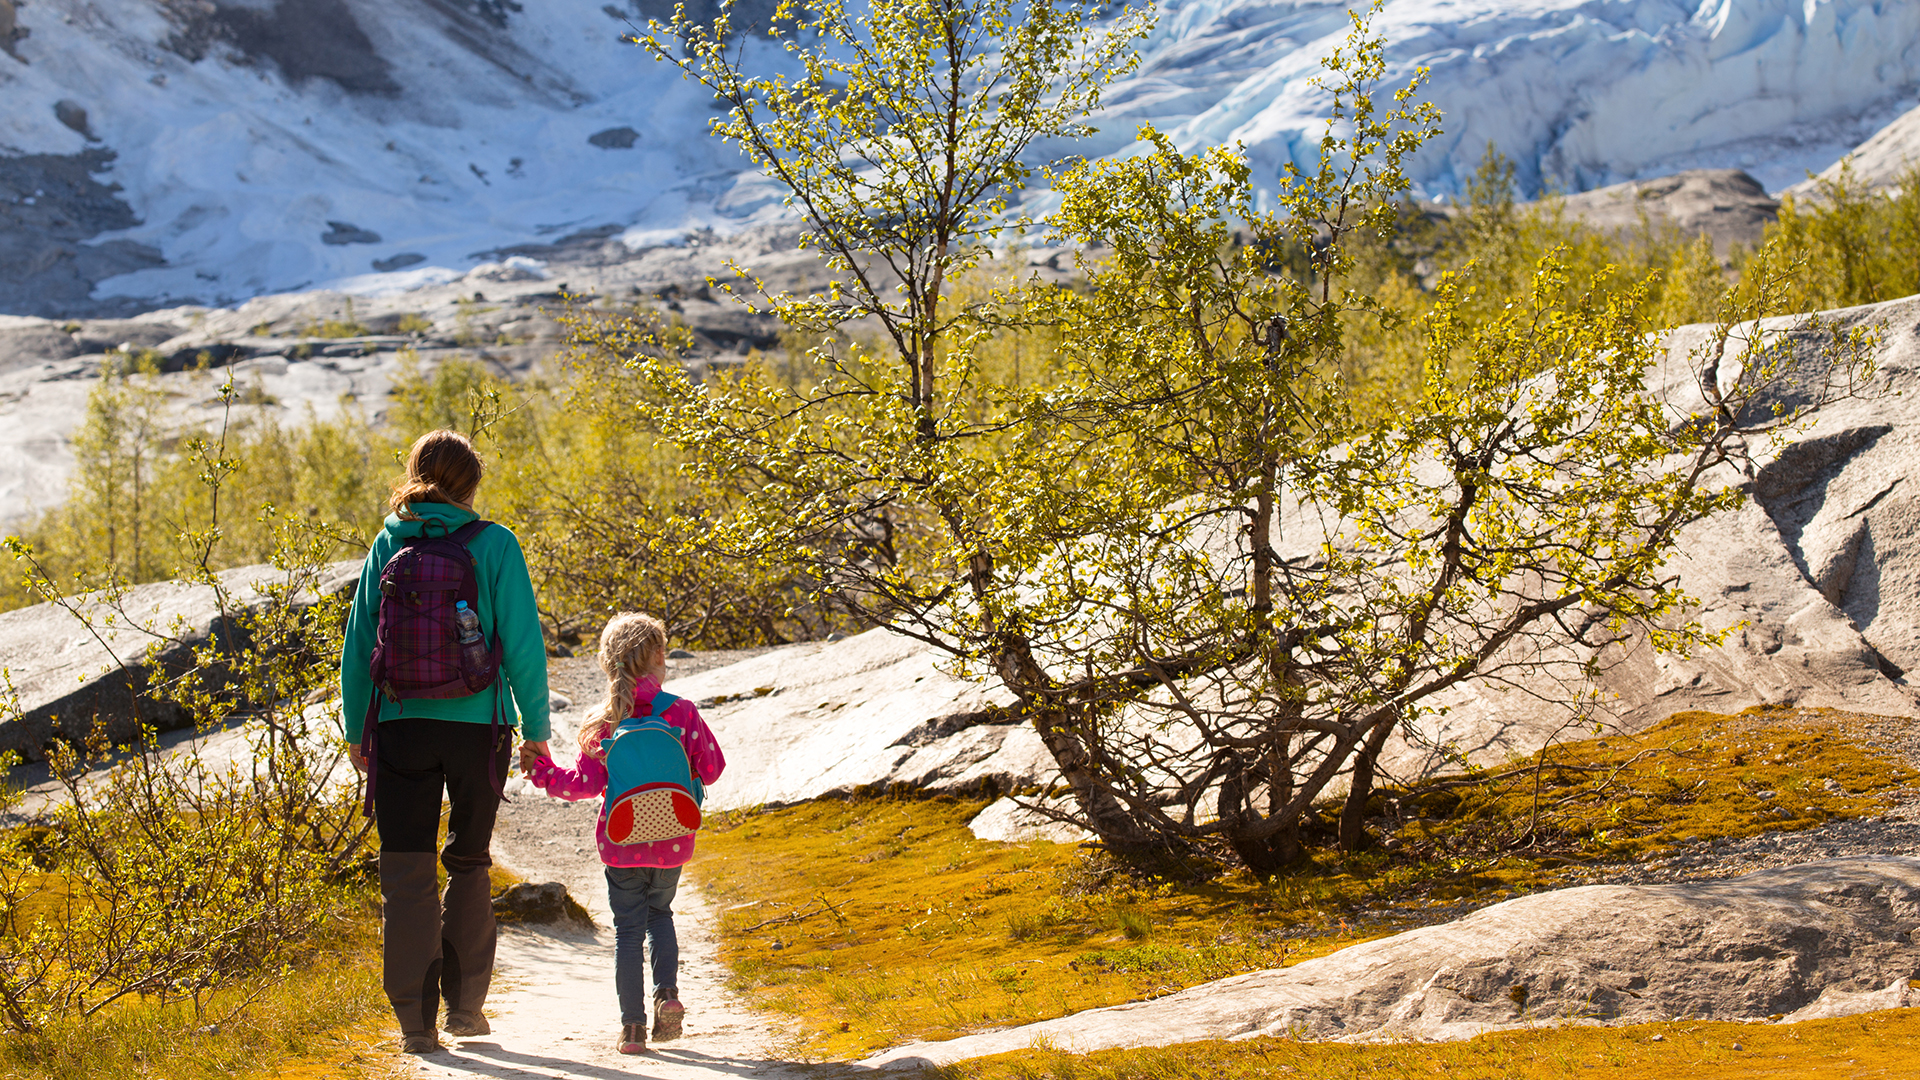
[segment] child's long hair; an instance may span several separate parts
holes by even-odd
[[[665,663],[666,629],[659,620],[647,615],[629,612],[616,615],[607,623],[600,636],[598,662],[607,676],[607,696],[581,728],[578,737],[582,754],[598,757],[602,754],[601,741],[609,735],[614,725],[629,716],[636,687],[643,676],[653,673],[655,666]]]

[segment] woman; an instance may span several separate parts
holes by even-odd
[[[410,449],[406,474],[393,489],[384,529],[371,544],[348,617],[341,663],[342,713],[354,763],[368,777],[380,844],[379,869],[383,906],[384,987],[400,1024],[406,1053],[423,1054],[440,1050],[435,1023],[442,995],[448,1007],[444,1030],[454,1036],[476,1036],[490,1031],[482,1010],[490,983],[496,940],[488,875],[490,839],[512,750],[514,715],[529,748],[546,755],[549,719],[545,647],[525,559],[513,533],[496,523],[461,531],[478,520],[472,506],[484,469],[467,438],[442,429],[424,434]],[[471,560],[478,628],[493,650],[485,668],[498,673],[478,693],[464,693],[465,685],[434,687],[426,697],[395,690],[394,643],[381,640],[381,619],[383,571],[410,539],[441,537],[464,543]],[[451,801],[446,845],[437,853],[449,877],[444,899],[438,894],[434,862],[443,792]],[[375,646],[381,649],[384,694],[373,711]],[[464,614],[448,599],[431,613],[450,627]],[[418,627],[433,625],[416,613],[405,644],[421,647]],[[427,649],[459,652],[460,638],[428,642]],[[420,593],[410,594],[418,613]]]

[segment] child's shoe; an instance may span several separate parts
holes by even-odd
[[[644,1024],[627,1024],[623,1025],[617,1048],[619,1053],[633,1055],[646,1053],[647,1032]]]
[[[670,1041],[678,1038],[682,1033],[685,1008],[676,998],[655,1002],[655,1018],[651,1037],[658,1042]]]

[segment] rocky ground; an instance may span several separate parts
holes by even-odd
[[[232,374],[249,392],[242,414],[291,426],[350,409],[377,423],[393,383],[409,362],[428,366],[453,357],[474,360],[502,377],[521,379],[557,364],[565,346],[567,309],[650,313],[691,331],[693,367],[737,365],[750,351],[778,349],[783,328],[773,315],[750,312],[709,280],[744,287],[730,261],[750,269],[774,293],[808,294],[825,288],[827,277],[814,254],[796,249],[796,225],[760,225],[726,236],[696,230],[667,244],[634,248],[603,228],[499,250],[465,274],[346,292],[319,290],[264,295],[233,307],[181,306],[149,311],[128,300],[95,309],[41,307],[46,317],[0,314],[0,529],[15,528],[64,499],[73,457],[68,440],[84,416],[88,391],[105,367],[145,353],[162,367],[173,423],[200,424],[218,420],[214,378]],[[1737,170],[1694,170],[1674,176],[1600,189],[1568,198],[1567,214],[1613,232],[1671,226],[1684,235],[1707,232],[1723,254],[1732,243],[1753,243],[1778,207],[1753,178]],[[0,199],[0,215],[30,213],[79,222],[106,212],[84,168],[62,182],[9,180],[7,171],[38,159],[0,159],[0,190],[40,190],[44,196],[24,209]],[[997,271],[1064,279],[1074,268],[1071,252],[1037,246],[1008,254]],[[125,240],[103,245],[67,245],[58,250],[83,261],[148,258]],[[0,226],[0,296],[21,285],[6,276],[31,265],[24,253],[8,271],[8,231]],[[221,371],[218,377],[192,375],[203,357]],[[82,268],[68,267],[71,287],[84,293]],[[32,276],[37,288],[58,276],[49,268]],[[1432,214],[1456,214],[1454,205],[1429,204]]]
[[[732,265],[748,267],[769,292],[803,295],[825,289],[827,278],[814,252],[797,249],[797,227],[780,225],[748,229],[726,237],[692,232],[679,243],[635,250],[604,235],[583,234],[549,244],[520,246],[458,277],[354,295],[325,290],[266,295],[229,308],[186,306],[146,311],[127,318],[46,318],[0,314],[0,530],[14,529],[65,498],[73,459],[69,440],[84,418],[88,392],[103,371],[139,356],[159,365],[170,425],[204,426],[222,419],[215,386],[230,375],[245,393],[239,416],[293,427],[350,410],[379,424],[394,382],[413,364],[427,370],[447,359],[470,360],[500,377],[517,380],[554,372],[566,362],[566,317],[575,310],[606,316],[640,314],[689,331],[688,366],[695,372],[742,363],[752,351],[778,349],[783,325],[763,309],[753,312],[725,292],[732,285],[747,300],[753,293]],[[1063,277],[1073,263],[1056,248],[1010,255],[1006,271]],[[204,361],[214,373],[194,373]]]

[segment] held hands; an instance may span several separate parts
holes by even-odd
[[[519,763],[523,774],[529,774],[535,762],[539,760],[550,756],[548,741],[543,740],[536,742],[523,742],[519,748]]]

